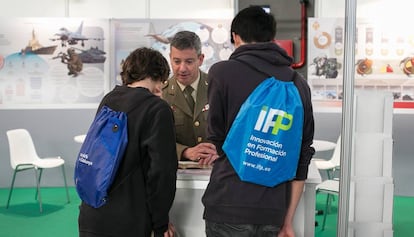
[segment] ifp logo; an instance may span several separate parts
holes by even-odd
[[[267,106],[263,106],[260,112],[254,128],[256,131],[260,131],[264,133],[268,133],[269,132],[269,128],[273,128],[271,131],[272,134],[277,135],[280,129],[281,130],[286,131],[290,129],[292,125],[293,119],[293,115],[288,113],[285,111],[277,109],[270,108]]]

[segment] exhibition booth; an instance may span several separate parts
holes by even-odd
[[[380,0],[311,0],[307,1],[219,0],[191,2],[180,0],[176,3],[160,0],[122,1],[118,3],[97,0],[79,1],[66,0],[59,3],[53,0],[41,0],[50,8],[40,9],[37,5],[26,11],[21,8],[21,4],[33,4],[18,0],[7,9],[3,8],[0,26],[0,111],[2,118],[0,129],[0,189],[9,189],[13,174],[10,164],[6,131],[16,128],[27,128],[32,135],[39,154],[58,154],[63,157],[69,186],[73,186],[73,171],[78,151],[102,97],[122,81],[119,76],[122,62],[131,51],[138,47],[150,47],[159,51],[169,60],[169,39],[180,30],[194,31],[200,37],[205,58],[201,70],[207,72],[214,63],[227,59],[235,49],[230,40],[230,26],[232,18],[238,10],[250,5],[259,5],[277,16],[278,26],[275,42],[285,49],[294,59],[293,68],[304,75],[311,89],[315,121],[315,159],[311,163],[303,194],[295,218],[295,230],[298,237],[317,237],[322,223],[316,221],[315,199],[319,193],[325,193],[338,203],[337,225],[332,227],[338,236],[347,237],[371,236],[380,237],[394,236],[393,212],[394,196],[413,197],[413,137],[414,129],[411,125],[414,113],[414,34],[402,27],[395,27],[406,21],[404,15],[410,14],[403,5],[408,3],[395,4]],[[177,176],[177,193],[171,212],[171,218],[181,236],[204,236],[203,206],[201,198],[208,183],[212,167],[181,163]],[[61,179],[54,179],[61,173],[47,170],[42,187],[62,187]],[[16,187],[33,187],[33,174],[22,174],[16,180]],[[67,64],[72,52],[82,59],[82,70],[74,71]],[[318,165],[317,158],[328,162],[336,151],[337,160],[328,176],[325,168]],[[390,17],[390,12],[381,9],[392,9],[400,14]],[[323,222],[324,229],[332,228]],[[7,212],[1,212],[8,218]]]

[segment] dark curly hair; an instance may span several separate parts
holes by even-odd
[[[149,77],[154,81],[159,81],[163,82],[167,80],[169,76],[170,72],[169,64],[163,55],[158,51],[146,47],[142,47],[132,51],[122,64],[122,72],[120,73],[122,80],[123,85],[127,85],[132,83],[136,81],[140,81],[148,77]]]

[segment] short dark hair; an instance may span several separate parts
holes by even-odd
[[[179,50],[191,49],[195,49],[197,54],[197,55],[201,55],[202,52],[201,47],[201,41],[199,37],[196,33],[189,31],[179,31],[181,32],[177,32],[171,40],[170,43],[170,47],[173,47],[178,49]]]
[[[133,82],[142,80],[149,77],[154,81],[159,81],[163,82],[167,80],[169,76],[170,72],[169,64],[163,55],[158,51],[146,47],[142,47],[132,51],[122,64],[122,72],[120,73],[122,80],[123,85],[127,85],[133,83]]]
[[[252,6],[243,9],[235,16],[232,22],[231,27],[231,42],[234,43],[234,41],[232,33],[239,35],[242,40],[247,43],[260,42],[268,42],[273,40],[276,34],[276,21],[274,17],[271,13],[266,13],[262,7],[258,6]]]

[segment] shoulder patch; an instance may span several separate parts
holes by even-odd
[[[168,87],[169,85],[169,80],[167,80],[163,83],[162,88],[163,89],[164,89]]]

